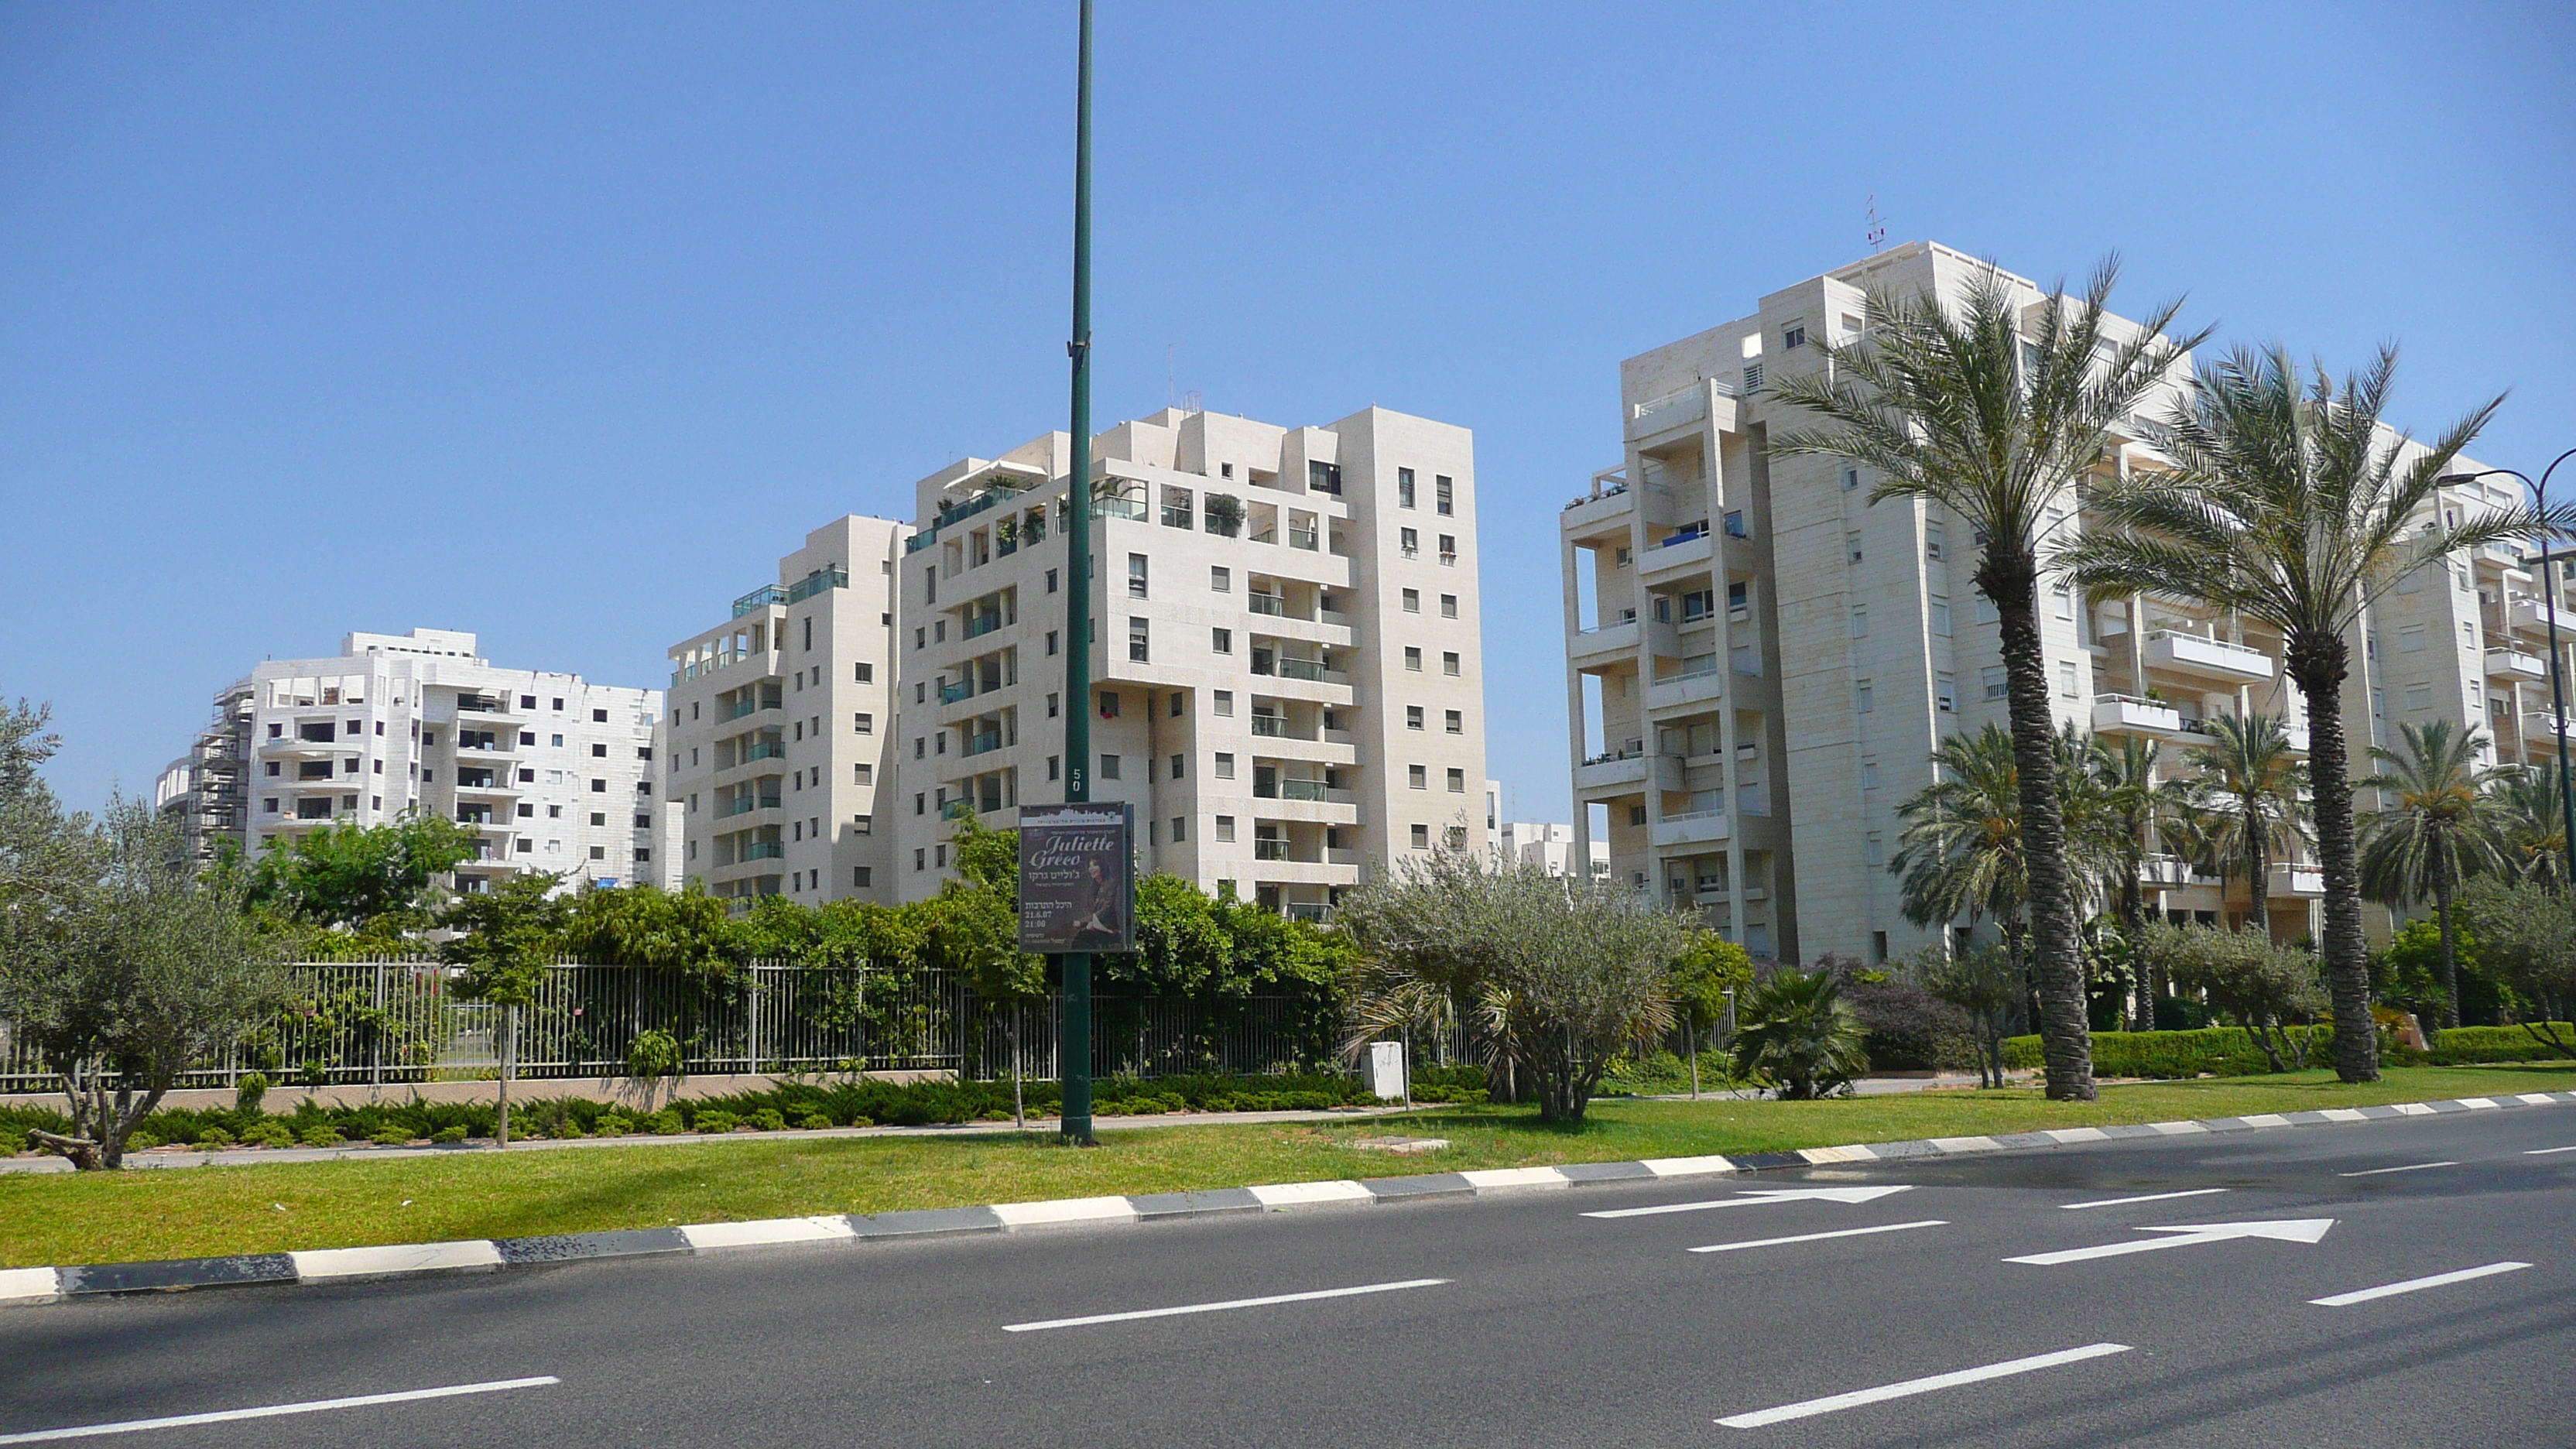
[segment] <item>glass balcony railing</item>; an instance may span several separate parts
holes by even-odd
[[[760,797],[744,796],[736,799],[721,809],[720,816],[731,816],[750,812],[756,809],[775,809],[780,807],[782,801],[777,796]]]
[[[1328,788],[1324,781],[1288,779],[1279,782],[1279,798],[1289,800],[1320,802],[1328,799]]]
[[[1312,681],[1323,681],[1328,672],[1321,661],[1284,657],[1276,660],[1276,672],[1281,677]]]
[[[974,804],[971,800],[957,800],[946,803],[939,808],[941,818],[954,821],[971,817],[976,813]]]
[[[975,616],[967,620],[963,632],[963,638],[972,639],[995,631],[1003,626],[1003,616],[997,612]]]
[[[763,740],[754,743],[744,749],[738,763],[746,764],[763,759],[784,759],[787,755],[782,741]]]
[[[848,587],[848,575],[846,570],[836,565],[815,572],[787,587],[784,593],[784,602],[791,605],[802,601],[828,589]]]
[[[746,845],[741,852],[741,859],[746,861],[764,859],[783,859],[786,852],[783,844],[777,842],[755,841]]]
[[[1251,717],[1251,731],[1256,737],[1286,738],[1289,732],[1288,721],[1282,716],[1257,714]]]
[[[1291,859],[1289,842],[1284,840],[1258,839],[1254,842],[1256,859],[1267,861],[1286,861]]]
[[[1320,548],[1320,535],[1316,529],[1300,529],[1292,527],[1288,531],[1288,542],[1292,548],[1317,552]]]
[[[961,680],[940,686],[939,697],[941,704],[950,704],[972,697],[975,692],[972,680]]]
[[[1247,605],[1252,613],[1273,616],[1286,616],[1285,599],[1280,595],[1261,593],[1252,593],[1247,596]]]
[[[784,707],[780,701],[765,699],[739,701],[733,708],[729,718],[734,719],[742,718],[763,709],[778,709]]]
[[[732,616],[737,618],[765,607],[786,602],[786,591],[777,585],[766,585],[737,598],[732,605]]]
[[[969,758],[1002,748],[1003,742],[1001,732],[992,731],[971,735],[966,738],[962,753]]]

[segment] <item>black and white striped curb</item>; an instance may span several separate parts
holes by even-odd
[[[1128,1197],[1101,1197],[862,1215],[830,1215],[526,1238],[364,1247],[119,1264],[0,1269],[0,1306],[31,1305],[95,1296],[233,1286],[340,1283],[805,1244],[865,1243],[1064,1226],[1085,1226],[1465,1197],[1610,1182],[1692,1178],[1782,1168],[1965,1155],[2088,1143],[2432,1116],[2576,1102],[2576,1092],[2553,1092],[2210,1119],[1694,1157],[1455,1172],[1363,1180],[1331,1180]]]

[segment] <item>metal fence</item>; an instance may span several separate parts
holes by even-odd
[[[1040,1080],[1056,1076],[1061,1001],[984,1004],[961,980],[945,972],[873,973],[854,968],[757,965],[731,980],[709,981],[668,969],[565,963],[546,968],[533,1003],[521,1009],[515,1075],[526,1078],[619,1076],[639,1035],[658,1029],[678,1041],[688,1073],[705,1075],[866,1070],[942,1071],[980,1080],[1007,1077],[1012,1070],[1014,1026],[1022,1072]],[[228,1088],[254,1070],[281,1084],[392,1084],[495,1076],[504,1008],[456,999],[452,969],[432,960],[298,963],[294,1004],[179,1079],[181,1087]],[[1279,996],[1209,999],[1103,996],[1095,999],[1093,1072],[1145,1077],[1322,1064],[1332,1056],[1338,1031],[1330,1007],[1310,998]],[[5,1023],[0,1023],[0,1092],[50,1091],[58,1080]]]

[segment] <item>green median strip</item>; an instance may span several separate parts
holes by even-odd
[[[831,1138],[776,1134],[719,1143],[590,1152],[474,1153],[95,1174],[0,1174],[0,1267],[95,1263],[542,1235],[837,1213],[872,1213],[1070,1198],[1185,1192],[1263,1183],[1727,1154],[2352,1107],[2411,1101],[2576,1089],[2576,1070],[2530,1067],[2393,1069],[2381,1083],[2345,1087],[2325,1072],[2109,1087],[2095,1104],[2046,1102],[2036,1090],[1946,1091],[1839,1101],[1597,1101],[1578,1128],[1541,1127],[1527,1107],[1441,1107],[1394,1119],[1142,1129],[1106,1135],[1098,1149],[1068,1149],[1045,1135]],[[1449,1148],[1397,1159],[1353,1145],[1399,1125],[1405,1133],[1447,1139]]]

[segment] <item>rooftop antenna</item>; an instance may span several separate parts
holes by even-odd
[[[1874,255],[1883,247],[1886,230],[1885,224],[1875,205],[1875,197],[1873,192],[1868,198],[1865,215],[1866,237]]]

